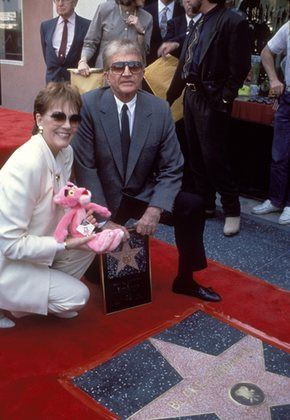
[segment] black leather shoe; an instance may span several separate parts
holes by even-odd
[[[173,283],[172,290],[174,293],[187,295],[189,296],[196,297],[203,300],[207,301],[216,302],[220,301],[221,299],[220,295],[216,293],[213,289],[209,287],[210,288],[203,287],[195,283],[192,287],[188,286],[184,286],[176,284]]]

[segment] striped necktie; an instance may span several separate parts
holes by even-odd
[[[201,28],[204,20],[204,16],[202,16],[195,25],[192,32],[190,33],[189,34],[189,38],[188,45],[185,57],[185,62],[183,68],[183,78],[186,79],[190,73],[190,69],[192,61],[194,50],[197,44],[198,44]]]
[[[167,31],[167,11],[170,9],[167,6],[163,9],[161,18],[159,28],[160,26],[160,30],[161,36],[163,39],[166,35]]]

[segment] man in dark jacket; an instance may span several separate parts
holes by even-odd
[[[153,19],[153,29],[152,33],[150,46],[150,50],[149,54],[146,59],[148,65],[155,61],[158,57],[157,52],[165,37],[167,32],[167,23],[169,20],[181,15],[185,15],[184,9],[177,1],[173,0],[154,0],[143,8],[152,15]]]
[[[74,12],[78,0],[54,0],[58,17],[41,23],[40,31],[42,50],[47,69],[46,72],[46,83],[53,81],[70,81],[70,75],[67,69],[77,67],[80,57],[84,39],[91,21],[79,16]]]
[[[203,14],[189,33],[184,43],[178,67],[170,87],[167,93],[167,99],[171,103],[177,98],[185,86],[184,114],[187,142],[187,151],[185,157],[188,161],[190,175],[185,178],[192,181],[186,188],[204,195],[206,216],[214,216],[215,208],[215,192],[219,191],[225,216],[224,235],[231,236],[238,233],[240,228],[240,208],[238,188],[232,176],[226,141],[232,104],[250,69],[251,54],[247,21],[236,12],[224,7],[224,0],[191,0],[192,12]]]
[[[183,0],[183,5],[185,13],[174,18],[168,21],[167,26],[167,32],[162,44],[158,50],[158,56],[165,56],[170,53],[179,59],[181,53],[183,44],[188,33],[190,29],[196,22],[201,16],[201,13],[196,14],[192,12],[191,4],[191,0]]]

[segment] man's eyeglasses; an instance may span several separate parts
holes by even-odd
[[[70,124],[76,124],[80,122],[81,122],[81,116],[78,114],[72,114],[71,116],[67,116],[64,112],[54,112],[49,116],[57,122],[62,123],[64,123],[69,119]]]
[[[118,61],[120,62],[115,62],[110,66],[110,70],[115,74],[119,74],[120,75],[124,73],[126,67],[127,65],[129,69],[132,74],[137,74],[141,72],[143,68],[143,66],[141,62],[139,61]]]

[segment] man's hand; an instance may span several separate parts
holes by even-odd
[[[164,42],[159,48],[157,52],[158,57],[164,57],[168,54],[169,54],[173,51],[179,48],[179,43],[177,42]]]
[[[129,239],[130,235],[127,229],[123,226],[115,223],[111,221],[109,221],[103,226],[102,230],[109,229],[113,230],[116,229],[121,229],[124,233],[123,242],[124,242]]]
[[[284,89],[284,85],[277,79],[272,79],[274,80],[270,80],[270,89],[271,93],[277,96],[279,96],[283,93]]]
[[[136,224],[136,232],[142,235],[152,235],[155,231],[159,222],[162,211],[163,210],[157,207],[149,206],[146,210],[142,217],[138,221]]]

